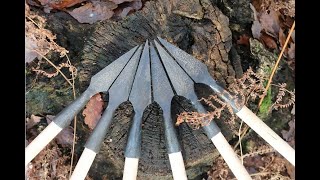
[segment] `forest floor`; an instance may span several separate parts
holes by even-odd
[[[86,87],[79,83],[82,74],[78,72],[84,57],[80,55],[84,43],[80,37],[89,36],[96,24],[103,21],[125,22],[126,18],[143,9],[147,0],[63,0],[59,1],[49,0],[27,0],[25,13],[26,41],[26,52],[25,56],[26,66],[26,146],[54,119],[57,114],[83,92]],[[230,83],[227,88],[232,91],[233,86],[240,87],[244,83],[248,83],[241,91],[246,98],[245,104],[254,112],[268,125],[295,149],[295,59],[295,4],[293,0],[284,1],[268,0],[264,1],[256,0],[251,0],[251,2],[241,1],[234,3],[228,0],[217,1],[211,0],[210,2],[219,8],[229,19],[229,27],[232,33],[232,42],[234,49],[229,50],[229,57],[239,59],[241,64],[237,72],[244,72],[237,76],[234,84]],[[77,116],[78,126],[73,122],[65,129],[30,162],[26,170],[27,179],[67,179],[80,156],[74,152],[79,152],[83,148],[75,145],[83,144],[87,135],[81,134],[83,128],[87,131],[94,129],[107,103],[106,97],[102,94],[97,94],[91,98],[85,109]],[[295,168],[260,137],[239,119],[234,119],[241,123],[229,142],[236,152],[253,179],[295,179]],[[220,155],[213,160],[212,165],[198,176],[191,179],[235,179],[232,173]],[[98,178],[88,175],[85,179],[116,179],[111,174]],[[74,33],[67,36],[62,35],[67,31]],[[55,22],[65,20],[64,26]],[[176,0],[171,1],[176,4]],[[242,17],[245,13],[247,17]]]

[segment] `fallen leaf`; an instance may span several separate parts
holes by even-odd
[[[280,27],[280,21],[278,12],[277,12],[273,10],[264,10],[264,11],[259,13],[251,3],[250,6],[250,7],[253,12],[254,16],[254,21],[251,28],[252,34],[254,38],[259,39],[261,35],[261,32],[262,30],[273,37],[278,38]]]
[[[288,124],[290,128],[289,129],[288,131],[285,130],[281,131],[283,138],[287,141],[288,141],[293,138],[295,130],[295,125],[294,120],[291,120]]]
[[[58,9],[62,10],[61,9],[70,7],[80,3],[86,0],[57,0],[59,1],[55,0],[38,0],[41,4],[43,6],[49,7],[53,9]]]
[[[131,7],[127,7],[121,10],[120,10],[119,14],[116,15],[122,18],[126,17],[130,12],[130,11],[135,10]]]
[[[38,58],[38,54],[34,51],[32,50],[35,50],[39,48],[37,44],[37,41],[34,39],[29,38],[31,37],[25,36],[25,62],[27,63],[32,62],[37,56]]]
[[[283,28],[280,28],[279,33],[279,42],[281,47],[283,48],[286,40],[286,37],[282,29]]]
[[[56,138],[55,139],[57,143],[58,144],[59,144],[63,147],[71,147],[71,146],[73,143],[73,136],[74,136],[73,132],[73,128],[69,126],[65,128],[56,136]],[[50,124],[53,120],[55,116],[49,115],[47,115],[46,118],[48,124]]]
[[[295,115],[295,104],[294,104],[292,109],[291,112],[292,115]]]
[[[295,43],[291,42],[290,45],[290,47],[288,47],[288,53],[289,59],[295,59]]]
[[[120,4],[124,2],[131,2],[135,0],[110,0],[110,1],[115,3],[116,4]]]
[[[237,39],[237,44],[242,45],[249,46],[249,41],[250,37],[245,34],[242,35],[241,34],[238,40]]]
[[[271,49],[276,49],[277,47],[277,45],[273,37],[270,36],[264,33],[263,32],[260,38],[264,43],[266,46],[267,47]]]
[[[129,13],[135,11],[133,10],[138,10],[142,8],[142,4],[141,0],[134,0],[134,1],[127,3],[126,4],[121,6],[114,10],[114,16],[118,17],[123,18],[129,14]]]
[[[295,168],[292,164],[287,161],[285,161],[286,163],[285,164],[287,171],[287,172],[289,175],[291,179],[295,179]]]
[[[41,60],[41,56],[38,53],[44,56],[51,51],[57,52],[60,53],[61,57],[66,55],[69,52],[64,48],[55,43],[56,36],[50,31],[49,30],[44,28],[46,25],[46,19],[43,17],[36,14],[32,11],[29,10],[29,7],[26,3],[25,18],[25,63],[33,61],[36,57]],[[36,26],[34,22],[38,22]]]
[[[243,162],[246,167],[251,167],[255,168],[258,167],[262,167],[264,166],[264,162],[263,161],[262,156],[258,155],[252,157],[248,157],[244,158]]]
[[[290,121],[289,120],[288,126],[289,124],[289,128],[288,132],[287,130],[282,130],[281,132],[282,136],[290,145],[294,147],[295,145],[295,119],[294,119]]]
[[[71,147],[73,143],[73,136],[74,138],[73,127],[72,129],[69,125],[68,127],[62,130],[56,138],[57,144],[59,144],[63,146],[64,147]]]
[[[251,28],[252,34],[254,38],[259,39],[261,35],[262,27],[258,19],[258,14],[254,6],[250,3],[250,7],[252,10],[254,14],[254,20],[253,24]]]
[[[280,23],[279,16],[277,12],[273,10],[267,10],[269,11],[265,11],[261,13],[260,12],[259,21],[263,29],[270,35],[277,38],[279,33],[280,27]]]
[[[83,112],[83,116],[85,116],[85,120],[84,118],[85,124],[87,124],[88,125],[90,129],[94,129],[100,118],[102,113],[103,109],[104,102],[100,94],[99,93],[95,95],[91,97],[91,98],[86,106],[85,110]]]
[[[258,21],[254,21],[251,29],[253,37],[257,39],[259,39],[261,35],[262,27],[261,25]]]
[[[281,16],[283,23],[280,25],[285,26],[282,28],[286,29],[290,29],[292,27],[294,20],[294,18],[287,16]]]
[[[141,0],[134,0],[134,1],[129,3],[129,6],[133,8],[134,10],[138,10],[142,8],[142,4]]]
[[[40,7],[39,1],[35,0],[26,0],[27,4],[33,6]],[[26,6],[26,8],[27,8],[27,7]]]
[[[39,123],[42,118],[43,117],[37,116],[36,116],[32,114],[30,117],[31,118],[27,118],[26,127],[27,130],[31,128],[37,124]]]
[[[117,5],[111,2],[107,1],[93,1],[91,4],[90,2],[80,7],[68,12],[71,16],[75,18],[78,22],[83,23],[87,23],[92,24],[98,21],[106,20],[111,18],[112,17],[114,13],[112,10],[118,7],[117,6]]]
[[[65,151],[59,147],[57,143],[55,141],[51,141],[42,151],[40,151],[38,155],[30,162],[26,168],[26,177],[25,179],[35,180],[36,179],[68,179],[69,172],[70,166],[70,162],[71,156],[67,155]]]
[[[294,43],[295,41],[295,31],[294,29],[291,35],[291,38]]]

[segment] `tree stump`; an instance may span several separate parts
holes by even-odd
[[[224,87],[234,80],[236,72],[228,57],[232,44],[232,37],[228,19],[210,0],[187,0],[183,1],[173,0],[162,0],[160,1],[147,1],[142,9],[117,22],[110,20],[97,23],[84,30],[84,35],[72,33],[80,26],[73,20],[67,21],[75,26],[67,29],[65,22],[60,22],[49,17],[54,23],[49,26],[62,42],[67,43],[64,38],[72,37],[78,43],[69,45],[81,62],[75,63],[79,71],[79,81],[80,93],[88,87],[92,76],[133,47],[157,36],[161,37],[176,45],[206,64],[211,75],[215,79]],[[142,156],[139,162],[138,179],[172,179],[170,165],[165,145],[162,112],[155,102],[144,111],[142,133]],[[94,179],[121,179],[124,165],[124,150],[126,146],[128,132],[132,121],[133,109],[129,101],[120,105],[116,111],[110,128],[101,149],[94,162],[89,172],[89,176]],[[192,129],[184,123],[176,128],[178,134],[187,171],[188,179],[194,179],[207,172],[212,164],[213,159],[219,154],[202,129],[196,130]],[[92,131],[83,123],[83,117],[79,114],[78,134],[79,138],[76,148],[76,161],[80,157],[84,144]],[[176,96],[172,101],[172,118],[174,122],[178,114],[184,111],[190,111],[194,110],[186,98]],[[226,138],[230,140],[233,134],[229,126],[224,122],[223,117],[216,121]],[[206,97],[212,92],[205,87],[197,86],[199,97]],[[59,29],[58,33],[53,29]]]
[[[82,66],[80,70],[80,83],[82,87],[87,87],[91,76],[109,64],[130,49],[139,44],[144,43],[146,39],[153,39],[157,36],[164,38],[192,55],[206,64],[211,75],[220,83],[224,86],[231,82],[235,76],[235,72],[233,67],[229,60],[228,55],[232,45],[228,18],[215,6],[207,0],[197,1],[175,1],[163,0],[161,1],[147,1],[141,11],[137,12],[118,22],[110,21],[105,21],[97,24],[92,33],[88,38],[83,50],[82,61]],[[139,163],[138,179],[172,179],[170,166],[166,150],[163,123],[162,113],[160,109],[156,104],[152,104],[145,111],[143,120],[142,137],[142,156]],[[124,165],[124,150],[126,146],[128,132],[131,124],[131,118],[133,113],[132,106],[128,103],[123,103],[118,109],[100,152],[97,156],[89,173],[89,175],[95,179],[99,179],[103,177],[109,177],[113,179],[121,178]],[[188,178],[192,179],[204,173],[212,163],[214,157],[218,154],[215,150],[214,146],[201,129],[197,130],[193,130],[187,124],[183,124],[176,128],[180,141],[187,171]],[[172,103],[172,117],[174,121],[178,114],[185,110],[192,110],[186,99],[182,97],[176,97]],[[223,130],[223,133],[230,139],[232,134],[227,125],[223,123],[222,121],[218,123]],[[208,90],[203,90],[203,92],[208,92]]]

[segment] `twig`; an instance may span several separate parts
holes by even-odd
[[[241,159],[241,163],[243,164],[243,154],[242,150],[241,137],[241,130],[243,122],[242,120],[239,128],[239,139],[240,151],[241,157],[240,155]]]
[[[247,132],[250,127],[248,125],[244,124],[245,127],[242,133],[240,138],[243,139]],[[240,143],[239,141],[235,144],[237,145],[234,145],[233,149],[236,149],[237,147]]]
[[[279,63],[286,48],[292,33],[295,27],[295,21],[294,21],[292,26],[288,34],[287,38],[283,47],[278,57],[276,64],[275,63],[274,67],[270,76],[266,87],[265,90],[267,92],[269,88],[272,81],[272,79],[274,75]],[[262,102],[264,99],[266,93],[265,93],[260,100],[258,105],[258,109],[259,109],[262,103]]]
[[[74,120],[74,128],[73,126],[74,132],[72,148],[71,159],[70,167],[69,178],[70,180],[72,173],[73,162],[74,156],[75,143],[76,139],[76,135],[77,119],[75,115]],[[71,71],[72,75],[72,86],[74,99],[76,99],[75,86],[74,87],[75,80],[74,73],[75,72]],[[69,55],[66,55],[67,59],[67,62],[70,64],[68,65],[72,65],[70,60],[68,56]]]
[[[27,18],[32,22],[39,28],[40,28],[40,27],[33,19],[28,16],[25,17]]]

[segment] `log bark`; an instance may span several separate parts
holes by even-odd
[[[210,73],[214,78],[224,86],[231,82],[235,76],[235,72],[231,62],[229,61],[228,54],[232,45],[228,19],[219,9],[208,1],[204,0],[199,2],[195,1],[187,1],[181,4],[176,4],[182,1],[174,1],[165,0],[161,1],[147,1],[141,11],[137,12],[118,22],[110,21],[105,21],[97,24],[92,33],[88,38],[83,50],[82,61],[82,67],[80,70],[80,83],[82,87],[87,87],[90,77],[127,51],[138,44],[144,43],[146,39],[152,39],[159,35],[197,58],[207,65]],[[162,112],[156,104],[152,104],[144,113],[142,136],[142,156],[139,163],[138,179],[172,179],[168,156],[166,151],[163,125]],[[126,145],[127,136],[131,121],[128,111],[133,111],[129,103],[123,106],[125,107],[120,107],[114,119],[101,151],[97,156],[89,175],[95,179],[105,176],[112,178],[121,178],[124,165],[124,157],[123,153]],[[176,128],[179,136],[188,176],[189,180],[195,178],[201,174],[205,173],[211,164],[214,157],[218,154],[213,145],[201,129],[197,130],[193,130],[185,124]],[[175,121],[176,115],[185,110],[192,110],[192,107],[188,107],[187,100],[173,100],[172,112],[172,116]],[[219,122],[222,126],[223,132],[229,140],[232,135],[230,130],[226,124]],[[112,142],[107,141],[112,138]],[[111,163],[113,168],[109,168]]]
[[[232,43],[232,36],[229,26],[229,19],[213,4],[208,0],[195,1],[191,0],[182,1],[170,0],[162,0],[160,1],[149,1],[145,3],[143,9],[117,22],[109,20],[90,25],[79,25],[75,20],[68,18],[55,19],[52,15],[48,17],[52,31],[57,34],[58,40],[67,45],[72,54],[81,61],[73,63],[78,67],[80,92],[84,91],[89,85],[91,77],[130,49],[139,44],[144,43],[146,39],[154,39],[157,35],[176,45],[206,64],[211,76],[225,87],[235,79],[236,72],[228,56]],[[138,179],[172,179],[169,161],[165,145],[162,112],[155,102],[144,111],[142,134],[142,156],[139,162]],[[121,179],[124,165],[124,151],[133,113],[132,105],[128,101],[119,106],[101,149],[95,159],[88,175],[94,179]],[[178,134],[187,171],[188,179],[195,179],[209,170],[213,160],[218,154],[214,146],[204,133],[202,129],[196,130],[191,129],[188,125],[183,124],[176,128]],[[83,122],[83,118],[80,114],[78,129],[79,140],[76,146],[76,159],[80,156],[85,142],[91,132]],[[172,102],[172,119],[175,120],[178,114],[184,111],[190,111],[194,110],[186,98],[176,96]],[[224,117],[216,121],[229,141],[233,135],[229,125],[223,122]],[[200,86],[196,89],[200,97],[205,97],[212,93],[207,87]],[[69,42],[71,37],[75,44]]]

